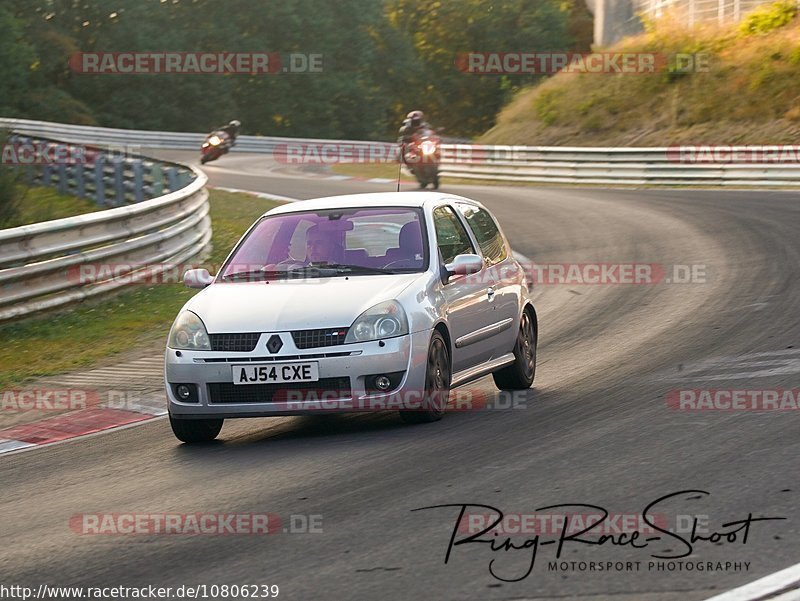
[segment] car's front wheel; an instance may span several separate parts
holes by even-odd
[[[425,388],[423,392],[420,408],[412,410],[405,409],[400,411],[401,418],[407,423],[412,424],[427,423],[439,420],[444,414],[449,395],[451,378],[451,365],[449,353],[446,342],[440,333],[435,331],[431,337],[426,365]]]
[[[516,390],[527,389],[532,385],[535,376],[537,339],[530,313],[526,310],[522,315],[517,338],[513,352],[515,359],[514,363],[492,374],[496,386],[502,390]]]
[[[179,419],[173,418],[170,414],[169,418],[171,427],[174,434],[177,438],[183,442],[190,443],[208,442],[215,439],[221,430],[224,420],[222,419]]]

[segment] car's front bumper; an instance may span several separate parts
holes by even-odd
[[[272,355],[264,349],[264,341],[274,333],[263,334],[254,352],[241,352],[166,350],[165,377],[169,413],[174,418],[233,418],[381,410],[390,409],[413,409],[423,391],[430,331],[423,331],[404,336],[378,341],[299,350],[294,345],[289,333],[279,333],[285,344],[279,353]],[[241,364],[260,364],[304,362],[317,362],[322,385],[267,385],[271,392],[262,398],[257,385],[233,385],[232,365]],[[398,387],[385,393],[366,392],[366,379],[377,374],[392,374],[403,372]],[[197,393],[197,402],[183,402],[177,398],[174,388],[175,384],[195,384]],[[326,383],[335,379],[349,385],[338,390],[326,390]]]

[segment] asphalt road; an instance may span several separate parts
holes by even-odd
[[[666,265],[701,265],[706,281],[648,285],[540,285],[536,294],[540,325],[539,365],[535,385],[512,409],[453,413],[434,425],[404,426],[395,414],[320,418],[288,418],[227,422],[218,444],[194,448],[178,444],[164,421],[0,458],[0,581],[6,584],[116,586],[277,583],[285,600],[326,599],[702,599],[798,562],[800,557],[798,436],[800,419],[796,412],[676,411],[665,399],[674,389],[782,389],[798,387],[800,368],[800,195],[787,192],[651,190],[448,186],[442,190],[476,198],[494,210],[516,250],[541,263],[642,263]],[[686,547],[666,536],[644,548],[566,542],[561,561],[641,561],[641,571],[550,571],[556,545],[541,546],[531,576],[518,582],[500,582],[488,570],[510,579],[526,573],[531,550],[491,551],[486,544],[459,545],[443,563],[458,508],[411,511],[424,506],[469,503],[491,505],[509,513],[531,514],[544,505],[590,503],[614,513],[637,514],[658,497],[685,490],[704,490],[711,494],[683,493],[653,510],[673,520],[676,514],[708,515],[710,531],[730,531],[721,525],[754,515],[786,519],[752,523],[746,542],[696,543],[692,561],[749,562],[749,571],[647,570],[651,554],[676,554]],[[98,512],[131,513],[275,513],[289,526],[291,515],[321,516],[322,533],[279,532],[271,536],[79,535],[69,528],[70,516]],[[392,189],[390,185],[296,177],[274,171],[263,156],[232,155],[206,168],[212,184],[303,197]],[[470,388],[496,394],[488,377]],[[195,153],[167,153],[193,159]]]

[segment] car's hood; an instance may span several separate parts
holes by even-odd
[[[422,273],[397,275],[377,275],[291,280],[276,280],[265,282],[214,283],[191,299],[186,306],[203,320],[209,333],[263,332],[348,326],[365,310],[380,302],[393,299],[417,278],[423,277]]]

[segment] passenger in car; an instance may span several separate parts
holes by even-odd
[[[398,240],[399,248],[395,248],[387,250],[386,255],[386,265],[393,263],[403,263],[402,267],[414,267],[422,264],[423,256],[422,236],[419,221],[412,221],[403,225],[400,231]]]

